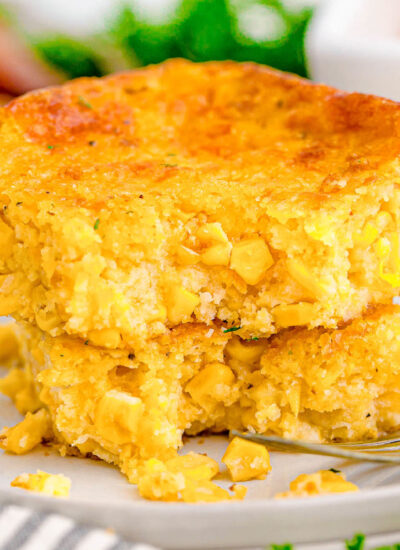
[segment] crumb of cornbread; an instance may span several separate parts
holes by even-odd
[[[143,497],[150,500],[179,501],[190,503],[203,502],[215,502],[229,500],[242,500],[246,494],[246,488],[241,486],[232,486],[233,495],[211,481],[219,471],[218,464],[208,456],[195,453],[188,453],[187,455],[177,456],[165,462],[153,458],[146,461],[141,468],[138,483],[139,494]]]
[[[38,470],[36,474],[32,474],[24,473],[18,476],[11,482],[11,486],[52,496],[63,497],[68,497],[70,491],[71,483],[70,479],[61,474],[50,474],[40,470]]]
[[[146,348],[135,354],[129,351],[99,348],[70,337],[50,337],[36,328],[19,324],[26,370],[33,379],[41,404],[46,408],[61,452],[96,456],[119,467],[131,482],[137,482],[139,469],[145,461],[155,458],[164,464],[175,456],[182,443],[182,434],[194,435],[205,430],[216,432],[232,429],[318,441],[371,439],[398,428],[400,401],[396,390],[400,367],[400,306],[383,306],[338,329],[290,329],[268,339],[245,341],[232,332],[226,333],[215,324],[210,337],[210,326],[185,324],[148,343]],[[28,433],[24,424],[11,429],[16,437],[3,439],[2,446],[15,446],[16,452],[22,452],[33,443],[29,436],[20,448],[21,438]],[[43,435],[39,433],[34,441],[39,442]],[[33,421],[29,414],[25,423]]]
[[[19,455],[27,453],[33,449],[43,441],[52,439],[53,435],[51,427],[51,421],[48,411],[43,408],[35,413],[28,412],[25,417],[21,422],[10,428],[6,427],[0,432],[0,449]]]
[[[247,481],[253,479],[264,479],[271,469],[269,454],[266,448],[260,444],[245,440],[239,437],[234,437],[230,443],[221,461],[227,466],[230,476],[233,481]]]
[[[219,62],[199,64],[174,59],[164,64],[102,79],[83,79],[20,97],[1,110],[0,157],[0,313],[19,316],[53,335],[75,334],[97,346],[139,348],[150,338],[179,323],[225,321],[228,326],[240,327],[240,336],[267,336],[291,325],[333,327],[361,314],[369,304],[387,302],[399,291],[400,275],[398,248],[400,191],[398,187],[399,105],[381,98],[345,93],[250,63]]]
[[[300,475],[290,483],[290,490],[276,494],[275,499],[314,496],[332,493],[354,492],[359,490],[355,484],[346,480],[345,475],[341,472],[334,472],[331,470],[323,470],[310,474],[302,474]]]
[[[16,335],[15,321],[10,321],[0,325],[0,366],[9,367],[18,365],[21,361],[20,352],[20,348],[17,336]]]

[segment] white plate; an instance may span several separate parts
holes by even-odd
[[[63,458],[48,449],[42,449],[24,456],[0,455],[0,502],[24,504],[38,509],[58,511],[79,521],[102,527],[114,528],[119,534],[131,540],[145,542],[168,549],[264,547],[268,544],[290,542],[294,543],[335,540],[344,540],[359,531],[368,534],[387,533],[400,530],[400,467],[350,463],[331,458],[271,453],[272,472],[265,481],[248,482],[248,495],[244,501],[194,505],[143,501],[138,495],[136,487],[129,484],[117,470],[99,461],[76,458]],[[278,501],[273,499],[274,493],[287,489],[289,482],[300,473],[331,467],[343,470],[349,479],[360,486],[360,493]],[[35,472],[38,468],[53,473],[63,473],[73,480],[70,499],[51,498],[10,487],[11,480],[22,472]],[[184,449],[204,452],[219,460],[227,444],[226,437],[215,436],[204,438],[194,438]],[[0,426],[11,425],[20,419],[7,398],[0,397]],[[232,484],[226,479],[219,483],[226,488]],[[321,548],[332,548],[324,544]]]
[[[308,31],[306,39],[308,60],[312,78],[343,90],[371,93],[400,101],[400,4],[398,0],[325,0],[317,9]]]

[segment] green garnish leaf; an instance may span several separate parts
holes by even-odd
[[[47,147],[47,149],[52,150],[50,149],[54,149],[54,145],[48,144]]]
[[[83,96],[79,96],[78,98],[78,102],[80,105],[89,109],[93,109],[93,107],[90,102],[87,101]]]
[[[270,550],[294,550],[294,548],[292,544],[287,544],[289,543],[281,545],[272,544],[270,548],[272,549]]]
[[[365,541],[365,535],[361,534],[355,534],[351,540],[346,540],[345,542],[346,550],[363,550]]]
[[[95,53],[87,46],[77,40],[72,39],[63,35],[56,35],[43,39],[42,38],[34,39],[33,45],[40,57],[55,68],[61,71],[69,78],[77,78],[83,76],[102,76],[105,72]]]
[[[100,222],[100,219],[99,218],[97,219],[96,220],[93,227],[94,227],[94,230],[97,230],[99,226]]]
[[[243,327],[239,326],[236,326],[226,329],[223,330],[224,333],[228,333],[237,331],[241,329]]]

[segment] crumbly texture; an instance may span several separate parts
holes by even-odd
[[[162,65],[101,79],[81,79],[59,87],[31,93],[10,103],[0,114],[0,312],[28,320],[53,335],[71,334],[107,348],[137,348],[176,325],[194,321],[211,325],[217,320],[240,329],[240,336],[267,336],[289,326],[330,327],[359,316],[369,304],[389,302],[400,286],[399,228],[399,105],[382,98],[341,92],[249,63],[219,62],[197,64],[174,59]]]
[[[297,478],[290,482],[290,490],[276,494],[275,498],[279,499],[284,498],[309,497],[327,494],[349,492],[354,492],[359,490],[355,484],[349,481],[347,481],[345,475],[341,472],[335,472],[331,470],[321,470],[311,474],[300,474]]]
[[[11,482],[11,486],[51,496],[60,497],[68,497],[70,492],[71,484],[71,480],[62,474],[50,474],[39,469],[36,474],[23,473],[18,476]]]
[[[30,326],[22,327],[26,362],[27,380],[33,379],[42,409],[28,413],[29,437],[20,442],[25,433],[22,426],[4,432],[0,444],[6,451],[23,452],[41,437],[48,438],[48,412],[54,435],[64,453],[78,452],[84,455],[93,455],[119,466],[132,482],[137,482],[141,466],[153,458],[164,464],[175,457],[184,433],[191,435],[207,430],[218,432],[235,429],[317,441],[369,439],[398,428],[400,420],[400,394],[398,387],[400,372],[400,306],[383,306],[339,329],[290,329],[268,339],[246,342],[231,333],[225,334],[215,325],[213,335],[205,325],[184,325],[149,343],[145,350],[133,355],[123,350],[107,350],[86,345],[78,339],[63,336],[53,338]],[[231,444],[224,458],[236,480],[264,476],[269,470],[269,457],[243,443],[243,447]]]

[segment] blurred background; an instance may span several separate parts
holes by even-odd
[[[347,89],[376,93],[400,100],[400,0],[0,0],[0,101],[4,103],[11,97],[36,88],[54,84],[79,76],[100,76],[108,73],[159,62],[171,57],[183,57],[196,61],[231,59],[241,61],[251,60]]]

